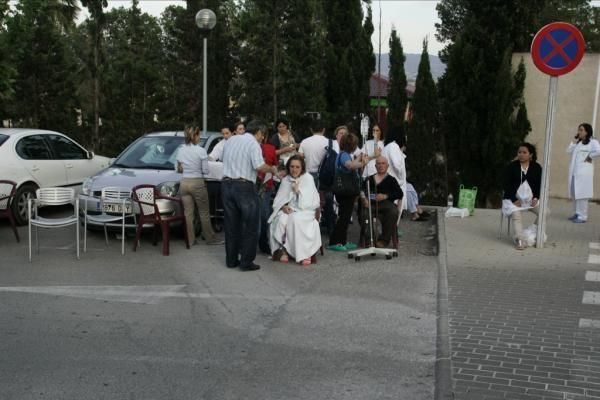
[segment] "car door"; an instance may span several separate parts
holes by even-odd
[[[46,138],[51,147],[54,157],[63,163],[66,173],[68,185],[77,185],[82,183],[84,179],[98,172],[98,166],[93,160],[88,158],[88,152],[76,143],[66,136],[55,134],[46,134]]]
[[[51,151],[43,135],[39,134],[34,134],[20,138],[15,145],[15,151],[22,164],[40,187],[45,187],[62,186],[67,184],[67,178],[64,166],[62,161],[53,159]]]

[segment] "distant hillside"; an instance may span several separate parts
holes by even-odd
[[[405,64],[405,71],[408,81],[412,82],[416,81],[421,54],[405,54],[406,59]],[[437,81],[439,77],[441,77],[445,71],[446,66],[440,60],[436,55],[430,55],[429,57],[433,79]],[[381,53],[381,74],[389,77],[389,54],[385,53],[386,54]],[[377,63],[378,59],[378,55],[375,53]],[[374,72],[377,73],[377,65]]]

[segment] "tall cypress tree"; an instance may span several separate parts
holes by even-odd
[[[370,77],[374,70],[375,61],[370,38],[373,31],[372,23],[368,17],[363,25],[363,13],[361,0],[325,0],[324,5],[325,13],[327,17],[327,38],[328,42],[327,61],[327,84],[326,88],[327,104],[327,110],[330,115],[331,121],[337,124],[350,122],[362,112],[366,112],[365,107],[368,101],[368,86]],[[365,42],[368,36],[369,43]]]
[[[86,25],[91,41],[91,54],[88,55],[86,65],[90,73],[92,84],[92,99],[93,121],[93,128],[91,138],[91,148],[97,151],[100,140],[100,100],[101,96],[100,89],[100,66],[103,60],[103,37],[106,21],[104,10],[108,5],[107,0],[81,0],[83,6],[87,8],[90,14],[90,17]],[[137,6],[135,0],[133,6]]]
[[[396,30],[392,29],[389,43],[390,51],[389,58],[390,62],[389,79],[389,88],[387,101],[388,103],[388,126],[393,127],[401,127],[404,133],[404,119],[407,103],[408,102],[406,92],[407,80],[404,67],[405,57],[400,39],[397,35]]]
[[[439,110],[436,86],[431,73],[427,38],[423,42],[423,49],[418,69],[415,91],[412,101],[412,119],[409,124],[407,142],[407,166],[409,180],[417,190],[423,202],[429,204],[444,204],[447,190],[445,172],[444,145],[443,138],[439,135],[438,124],[438,116]]]
[[[521,119],[518,129],[514,119],[521,107],[521,118],[526,115],[524,111],[523,95],[524,69],[520,69],[517,77],[513,76],[511,61],[514,38],[511,33],[514,7],[518,7],[519,1],[491,0],[476,7],[469,2],[464,2],[464,26],[446,50],[447,70],[439,84],[442,101],[442,119],[441,126],[447,144],[450,187],[455,188],[459,183],[478,187],[478,203],[483,206],[498,201],[502,183],[502,174],[505,166],[515,153],[517,143],[525,138],[527,127]]]

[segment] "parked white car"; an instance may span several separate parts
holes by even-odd
[[[45,187],[66,186],[80,186],[86,178],[92,176],[109,165],[110,159],[106,157],[95,155],[64,134],[48,130],[0,128],[0,179],[8,179],[17,182],[16,200],[12,204],[17,223],[22,225],[27,223],[27,199],[35,197],[36,189]]]

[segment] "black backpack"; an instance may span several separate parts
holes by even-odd
[[[330,138],[328,145],[325,149],[326,149],[326,153],[319,167],[318,173],[319,187],[320,190],[327,190],[331,188],[333,184],[336,166],[336,161],[338,154],[333,148],[333,142]]]

